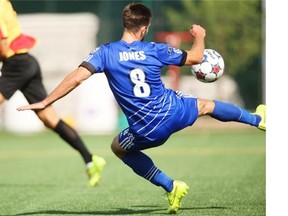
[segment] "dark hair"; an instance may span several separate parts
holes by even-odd
[[[149,26],[150,23],[152,18],[152,13],[150,9],[145,5],[139,2],[135,2],[128,4],[123,10],[122,18],[123,26],[129,30],[135,32],[139,30],[142,26]]]

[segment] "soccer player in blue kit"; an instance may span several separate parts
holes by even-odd
[[[161,80],[160,68],[168,65],[189,66],[200,63],[202,60],[205,47],[205,29],[196,24],[191,25],[190,33],[193,39],[193,43],[190,50],[182,50],[174,48],[165,43],[144,42],[144,38],[148,31],[152,17],[151,9],[141,3],[130,3],[124,8],[122,16],[124,30],[121,40],[99,46],[87,56],[77,69],[72,72],[52,91],[50,95],[40,102],[16,108],[20,110],[34,109],[43,109],[66,95],[88,78],[94,74],[104,72],[115,98],[128,120],[129,127],[118,134],[112,141],[111,148],[115,155],[119,158],[138,175],[146,179],[156,186],[160,186],[166,191],[169,205],[167,213],[176,213],[181,204],[181,200],[187,193],[189,188],[187,184],[181,181],[172,179],[155,165],[150,157],[140,150],[160,146],[174,133],[194,123],[199,116],[208,115],[220,121],[235,121],[250,125],[265,131],[266,127],[266,106],[262,104],[258,106],[255,113],[250,113],[246,110],[233,104],[212,100],[202,99],[183,94],[180,92],[165,88]]]

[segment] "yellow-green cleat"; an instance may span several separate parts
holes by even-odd
[[[175,180],[174,179],[173,186],[173,190],[170,192],[166,192],[169,204],[168,210],[168,214],[176,214],[177,211],[181,205],[181,200],[188,192],[189,188],[187,184],[181,181]]]
[[[259,129],[265,131],[266,131],[266,105],[262,104],[258,105],[254,114],[255,114],[261,117],[261,120],[258,126]]]
[[[106,164],[106,162],[104,158],[100,157],[94,155],[92,158],[92,162],[91,163],[88,167],[86,171],[89,179],[88,185],[92,187],[96,186],[100,180],[101,178],[101,174]]]

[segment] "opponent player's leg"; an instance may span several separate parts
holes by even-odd
[[[124,149],[129,149],[129,146],[135,146],[133,135],[126,130],[123,130],[119,135],[115,137],[111,145],[111,148],[115,155],[119,158],[136,173],[136,174],[149,181],[156,186],[160,186],[166,191],[169,204],[168,213],[176,213],[181,204],[181,199],[187,194],[189,187],[183,181],[174,180],[168,176],[157,167],[149,156],[145,154],[141,151],[128,151]]]
[[[102,158],[93,155],[89,152],[84,143],[76,131],[70,126],[60,119],[55,110],[50,106],[42,110],[35,112],[40,120],[42,121],[45,126],[52,130],[56,133],[68,144],[73,148],[79,152],[85,162],[87,166],[86,170],[89,178],[89,185],[94,186],[98,183],[100,179],[100,175],[105,164],[105,160]],[[32,55],[26,54],[26,64],[21,68],[25,67],[25,71],[29,71],[33,74],[21,89],[22,92],[30,104],[43,100],[47,95],[46,91],[43,84],[42,79],[41,70],[38,62]]]
[[[16,70],[16,73],[14,68],[15,63],[13,62],[13,58],[6,60],[6,61],[0,69],[0,106],[5,100],[9,100],[13,95],[19,88],[21,85],[21,81],[22,83],[21,76],[19,79],[19,71]]]
[[[73,148],[78,151],[79,151],[85,162],[87,163],[92,161],[92,155],[84,145],[84,144],[79,136],[75,130],[62,120],[59,118],[54,109],[50,106],[46,108],[46,109],[38,111],[36,113],[38,117],[43,123],[47,128],[51,129],[55,132]]]
[[[1,92],[0,93],[0,106],[5,100],[5,99]]]
[[[249,112],[245,109],[234,104],[222,102],[217,100],[211,101],[213,100],[198,99],[197,103],[198,105],[198,112],[199,116],[205,115],[209,115],[214,118],[216,119],[224,122],[231,121],[239,122],[251,125],[257,127],[262,130],[266,130],[266,106],[262,104],[258,106],[255,113],[251,113]]]
[[[86,164],[86,171],[89,178],[89,186],[96,186],[98,182],[99,182],[101,178],[101,174],[106,163],[104,158],[91,154],[78,134],[74,129],[58,117],[54,109],[50,106],[36,113],[39,118],[44,124],[47,127],[51,129],[55,132],[65,141],[73,148],[79,152]]]

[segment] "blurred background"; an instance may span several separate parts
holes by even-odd
[[[193,23],[201,24],[206,30],[206,48],[216,49],[222,56],[225,62],[225,69],[223,77],[216,82],[207,84],[197,81],[191,74],[189,67],[176,68],[171,67],[163,68],[162,75],[165,85],[192,95],[212,99],[218,99],[237,104],[253,111],[259,103],[265,103],[266,98],[265,59],[265,1],[257,0],[222,0],[180,0],[176,1],[152,0],[142,0],[153,10],[153,20],[146,41],[166,42],[183,49],[189,49],[191,45],[190,37],[186,35]],[[98,45],[112,41],[119,40],[122,34],[122,8],[131,1],[89,0],[11,0],[13,5],[18,14],[24,33],[32,35],[38,39],[38,45],[30,51],[40,61],[44,82],[48,92],[52,91],[65,76],[79,65],[86,56]],[[53,105],[63,118],[80,132],[98,134],[109,133],[126,128],[126,122],[116,104],[103,75],[95,75],[66,97]],[[0,109],[0,130],[27,133],[44,130],[42,123],[37,119],[32,111],[17,112],[16,107],[27,103],[19,91],[10,100],[5,102]]]

